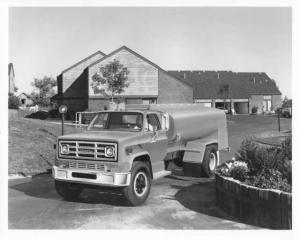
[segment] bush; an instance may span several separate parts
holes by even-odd
[[[9,95],[8,100],[8,108],[11,109],[18,109],[20,105],[20,101],[19,98],[12,94],[13,95]]]
[[[234,163],[233,161],[233,165],[229,172],[231,176],[232,177],[237,180],[243,181],[245,180],[248,173],[249,172],[247,164],[244,162],[239,161],[235,161]]]
[[[253,114],[257,114],[258,108],[257,106],[253,106],[251,110],[252,115]]]
[[[266,173],[266,170],[273,170],[278,171],[282,174],[282,178],[286,179],[290,185],[292,182],[292,137],[286,137],[285,141],[282,142],[280,147],[267,147],[261,146],[257,144],[251,139],[247,139],[242,142],[240,150],[236,153],[236,159],[240,161],[246,162],[249,168],[251,175],[258,175]]]
[[[34,113],[29,114],[31,115],[27,115],[24,117],[29,118],[44,120],[47,119],[49,117],[49,113],[45,111],[38,111]]]
[[[252,178],[248,178],[245,182],[246,184],[265,189],[276,189],[287,192],[291,192],[292,188],[290,183],[288,181],[283,175],[280,171],[272,169],[267,169],[257,176],[253,176]]]
[[[53,109],[48,112],[49,114],[49,118],[60,118],[60,114],[58,109]]]
[[[292,188],[292,137],[286,137],[285,141],[282,142],[280,147],[268,147],[262,146],[249,139],[245,139],[242,143],[240,148],[236,155],[236,161],[231,160],[220,166],[217,170],[217,172],[224,176],[232,177],[245,183],[257,187],[271,189],[276,189],[288,192],[291,192]]]

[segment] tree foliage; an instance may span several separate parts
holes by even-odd
[[[12,93],[10,93],[8,97],[8,108],[11,109],[18,109],[20,105],[20,101],[19,98]]]
[[[125,91],[123,90],[129,86],[128,79],[129,70],[121,64],[118,60],[114,59],[114,60],[103,66],[99,68],[100,72],[99,73],[95,73],[92,77],[93,82],[91,83],[94,93],[100,93],[107,97],[110,97],[112,101],[113,101],[116,94],[120,94]]]
[[[49,106],[50,104],[50,99],[55,93],[54,87],[58,84],[57,83],[55,79],[51,77],[44,76],[43,78],[34,78],[34,81],[30,84],[35,87],[35,89],[30,95],[31,100],[32,98],[33,103],[38,105],[41,106]]]
[[[225,107],[226,105],[226,99],[230,98],[229,97],[229,85],[227,84],[223,84],[221,85],[220,85],[218,93],[224,101],[224,109],[227,107]]]

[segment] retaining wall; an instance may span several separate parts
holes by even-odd
[[[216,174],[216,194],[217,204],[221,209],[245,223],[274,229],[292,229],[292,194],[276,190],[263,189],[243,184],[236,180]]]

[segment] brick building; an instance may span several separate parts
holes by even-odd
[[[51,99],[57,100],[58,104],[66,104],[71,111],[98,110],[103,109],[105,104],[109,101],[105,96],[100,93],[94,91],[91,85],[93,75],[99,71],[100,67],[116,59],[129,70],[128,78],[129,86],[122,94],[118,95],[119,100],[127,104],[152,103],[193,103],[193,89],[190,84],[164,70],[152,62],[135,52],[124,46],[106,55],[100,51],[95,53],[66,69],[57,77],[58,87],[58,94]]]
[[[224,100],[227,108],[234,109],[236,113],[250,113],[253,106],[258,107],[258,113],[270,111],[275,109],[281,105],[281,94],[274,80],[270,79],[266,73],[237,73],[229,71],[166,71],[144,57],[124,46],[107,55],[100,51],[93,54],[66,69],[57,77],[58,93],[52,99],[57,101],[58,105],[65,103],[72,112],[88,110],[102,110],[109,100],[99,92],[94,92],[92,85],[92,78],[95,73],[99,72],[100,67],[116,59],[129,70],[128,78],[129,86],[122,94],[118,95],[119,101],[129,104],[168,103],[200,103],[208,107],[212,107],[223,108]],[[227,91],[220,91],[225,86],[227,86]]]
[[[244,114],[247,113],[251,113],[251,111],[254,106],[258,108],[258,113],[267,112],[272,111],[281,106],[281,94],[274,80],[271,79],[266,73],[248,72],[216,71],[168,71],[174,75],[180,77],[185,81],[193,85],[193,98],[195,103],[201,103],[208,107],[224,108],[224,100],[227,109],[234,109],[236,113]],[[226,87],[227,91],[221,90]]]

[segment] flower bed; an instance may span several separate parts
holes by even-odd
[[[277,190],[269,189],[262,189],[244,184],[239,181],[232,178],[222,176],[217,173],[216,176],[216,196],[217,204],[221,209],[245,223],[274,229],[292,229],[292,194]]]
[[[291,227],[292,180],[292,143],[291,138],[286,138],[279,147],[270,147],[262,146],[247,138],[242,144],[240,149],[236,155],[236,160],[234,159],[226,162],[217,168],[216,173],[217,203],[224,211],[238,218],[244,222],[265,227],[279,229],[290,229]]]

